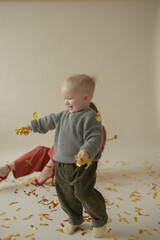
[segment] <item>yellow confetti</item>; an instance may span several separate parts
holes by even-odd
[[[139,229],[139,234],[142,234],[143,232],[143,230],[141,229]]]
[[[118,135],[115,135],[114,137],[107,139],[107,141],[114,140],[118,138]]]
[[[123,218],[124,222],[128,223],[129,224],[131,223],[128,221],[124,218]]]
[[[33,113],[34,121],[37,121],[37,113],[35,112]]]
[[[147,230],[145,230],[143,231],[150,235],[153,235]]]
[[[63,229],[56,229],[56,231],[60,231],[60,232],[64,233]]]
[[[106,236],[108,235],[103,235],[103,237],[110,239],[112,237]]]
[[[33,225],[30,225],[32,229],[33,228],[35,230],[39,229]]]
[[[126,213],[124,214],[131,215],[131,214],[127,212],[123,212]]]
[[[1,225],[2,226],[0,227],[9,228],[9,226]]]
[[[10,240],[13,235],[9,235],[9,236],[1,240]]]
[[[134,238],[130,239],[127,240],[137,240],[137,238],[133,239]]]
[[[16,211],[18,212],[18,211],[22,209],[20,208],[19,207]]]
[[[16,234],[16,235],[13,236],[15,237],[20,237],[20,234]]]
[[[25,127],[21,127],[20,129],[15,129],[16,133],[16,135],[24,135],[22,134],[27,135],[30,133],[32,133],[32,130],[29,129],[28,131]]]
[[[5,212],[4,212],[0,214],[0,216],[5,215],[7,213]]]
[[[10,206],[14,204],[17,204],[19,202],[13,202],[8,205]]]
[[[137,222],[137,217],[134,217],[134,221]]]
[[[9,218],[4,218],[6,219],[2,219],[3,221],[12,220]]]
[[[111,228],[110,228],[105,232],[108,233],[111,231]]]
[[[25,238],[32,237],[30,236],[34,236],[34,234],[30,234],[30,235],[25,236]]]
[[[25,218],[22,219],[25,220],[32,218],[30,217],[33,217],[32,213],[29,217]]]
[[[153,195],[153,198],[156,198],[158,194],[158,191],[155,191]]]
[[[158,229],[153,229],[154,231],[160,234],[160,231],[156,230]]]
[[[48,226],[50,224],[40,224],[40,226]]]
[[[134,235],[130,235],[130,237],[134,238],[139,239],[139,237]]]
[[[81,158],[81,161],[86,164],[87,164],[86,170],[92,163],[93,162],[89,160],[85,160]],[[78,162],[76,162],[76,166],[81,167],[82,165]],[[78,155],[75,155],[74,157],[75,159],[78,158]]]
[[[117,198],[117,199],[122,201],[124,199],[122,198],[118,197],[120,198]]]
[[[115,235],[112,235],[112,237],[114,240],[118,240],[117,239]]]
[[[0,188],[0,192],[6,190],[8,188],[2,188],[1,190]]]
[[[84,236],[87,232],[85,231],[80,235]]]
[[[46,219],[51,221],[54,220],[46,216],[44,216]]]
[[[101,115],[100,117],[100,114],[97,114],[96,119],[99,123],[100,122],[102,121]]]
[[[107,224],[111,223],[112,221],[111,217],[110,219],[109,217],[108,220]]]
[[[30,165],[32,165],[32,162],[26,159],[25,161]]]

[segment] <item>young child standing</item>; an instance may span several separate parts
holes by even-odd
[[[93,226],[92,236],[97,238],[102,237],[105,232],[108,217],[106,211],[105,202],[103,197],[100,192],[95,189],[97,163],[101,156],[101,149],[103,137],[102,125],[95,111],[89,107],[92,98],[94,93],[95,85],[95,80],[87,75],[81,74],[77,75],[73,75],[64,81],[62,87],[62,92],[67,110],[61,112],[56,114],[53,113],[40,119],[37,121],[31,121],[31,126],[25,127],[33,130],[33,132],[45,133],[51,130],[56,129],[54,143],[55,151],[54,160],[56,161],[55,178],[55,184],[60,203],[63,209],[68,215],[68,223],[64,228],[64,232],[67,234],[72,234],[78,225],[82,224],[83,220],[83,206],[91,218]],[[93,161],[92,163],[86,170],[86,166],[81,159]],[[76,166],[76,162],[80,163],[81,167]]]

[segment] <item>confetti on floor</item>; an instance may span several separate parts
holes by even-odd
[[[99,168],[97,172],[97,180],[96,187],[103,195],[105,199],[107,212],[109,217],[105,233],[103,239],[120,240],[156,240],[160,239],[160,201],[159,197],[160,187],[160,166],[148,161],[141,162],[139,166],[132,166],[132,162],[119,161],[113,162],[106,160]],[[28,239],[37,240],[50,240],[50,233],[56,239],[67,240],[71,238],[64,233],[63,229],[67,221],[65,213],[61,209],[55,189],[51,184],[51,180],[49,180],[42,186],[34,188],[30,183],[36,177],[29,176],[19,179],[14,179],[11,174],[6,180],[0,183],[1,204],[0,211],[0,234],[1,232],[0,240]],[[75,239],[91,239],[92,223],[91,218],[84,210],[84,223],[75,230]]]

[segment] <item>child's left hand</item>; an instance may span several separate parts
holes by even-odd
[[[85,149],[81,149],[83,150],[80,150],[76,156],[76,161],[82,165],[85,165],[87,163],[82,162],[81,159],[88,160],[89,159],[89,155],[87,151]]]

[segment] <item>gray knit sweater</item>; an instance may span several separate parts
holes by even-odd
[[[45,133],[49,131],[55,129],[55,133],[54,142],[55,151],[54,160],[59,162],[66,163],[75,163],[76,161],[74,157],[81,149],[85,149],[88,153],[90,157],[89,161],[90,160],[94,161],[98,161],[101,156],[101,149],[103,138],[103,134],[102,127],[101,123],[96,120],[96,115],[95,111],[90,108],[86,110],[74,113],[70,113],[69,110],[63,111],[59,113],[55,114],[53,113],[43,118],[41,118],[37,121],[31,121],[31,124],[33,132]]]

